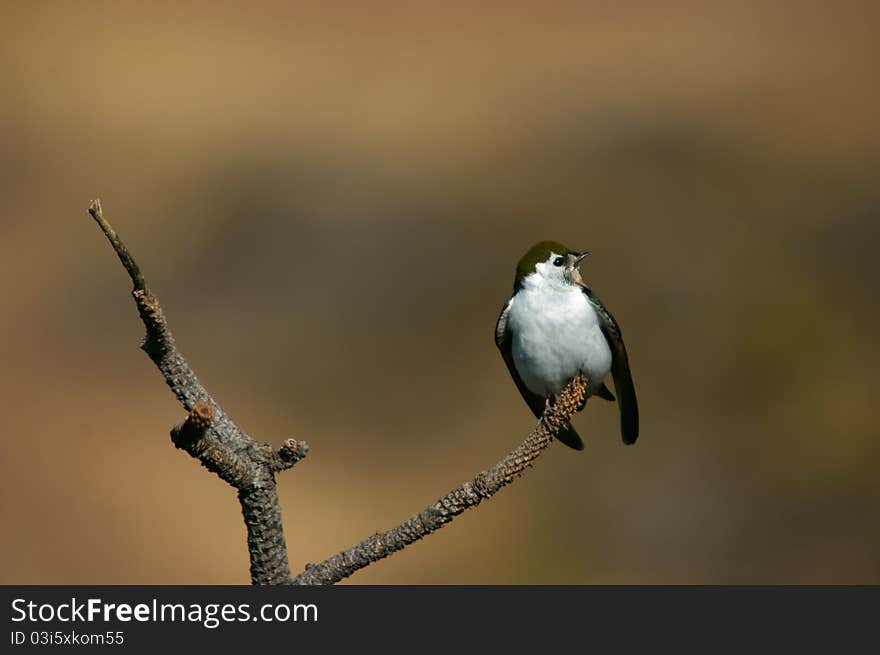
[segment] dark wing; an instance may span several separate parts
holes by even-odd
[[[619,327],[612,315],[592,292],[589,288],[583,287],[585,294],[597,312],[602,330],[612,352],[612,366],[611,370],[617,395],[621,419],[621,433],[624,443],[633,444],[637,440],[639,432],[639,421],[637,401],[626,350]]]
[[[501,353],[509,372],[522,396],[536,417],[540,418],[544,411],[546,398],[534,393],[527,388],[521,379],[514,364],[512,353],[512,336],[507,328],[507,316],[515,297],[511,297],[503,307],[496,324],[495,333],[495,341]],[[583,450],[584,445],[580,437],[572,427],[568,426],[557,434],[557,439],[566,445],[577,450]]]

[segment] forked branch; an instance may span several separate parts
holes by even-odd
[[[174,394],[189,413],[187,421],[171,430],[173,442],[237,490],[248,537],[251,577],[253,584],[281,584],[291,581],[274,473],[289,467],[307,454],[308,446],[303,442],[287,441],[276,453],[270,444],[256,440],[245,433],[227,416],[202,385],[189,365],[178,350],[158,300],[150,291],[137,264],[115,231],[104,218],[100,200],[90,203],[89,212],[107,237],[132,280],[134,287],[132,292],[140,317],[146,328],[146,335],[141,347],[156,365]]]
[[[524,472],[553,440],[582,404],[586,393],[587,379],[581,376],[572,381],[546,409],[538,424],[522,444],[497,463],[456,488],[432,505],[385,532],[378,533],[318,564],[308,564],[303,572],[291,579],[274,474],[291,467],[306,456],[309,447],[305,442],[287,439],[277,451],[268,443],[253,439],[239,428],[210,396],[178,350],[158,300],[149,290],[140,269],[124,244],[104,217],[100,200],[90,203],[89,212],[105,234],[133,282],[133,296],[147,333],[142,348],[160,370],[166,382],[188,413],[186,420],[171,430],[172,442],[237,490],[248,535],[251,576],[253,584],[333,584],[376,561],[384,558],[444,526],[456,516],[492,496]]]

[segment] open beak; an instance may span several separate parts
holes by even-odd
[[[583,260],[591,254],[588,250],[576,256],[574,263],[574,267],[578,267]]]

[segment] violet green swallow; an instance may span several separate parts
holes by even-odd
[[[578,267],[589,252],[575,252],[556,242],[544,241],[533,246],[518,263],[513,294],[504,306],[496,324],[495,339],[510,373],[525,401],[538,418],[543,413],[547,399],[558,393],[580,372],[589,378],[588,394],[614,402],[615,397],[603,382],[608,373],[612,374],[620,412],[621,433],[624,443],[632,445],[638,438],[638,407],[626,351],[619,327],[610,313],[582,280]],[[584,444],[574,428],[570,426],[556,435],[559,440],[574,449],[583,450]]]

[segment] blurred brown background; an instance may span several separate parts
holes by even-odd
[[[876,400],[880,153],[877,12],[869,3],[652,3],[445,3],[442,9],[383,2],[158,4],[4,3],[0,52],[2,379],[3,436],[0,583],[248,583],[246,537],[233,491],[172,446],[167,432],[183,413],[138,345],[142,334],[124,272],[85,208],[98,195],[164,305],[181,348],[213,395],[248,432],[276,443],[290,435],[310,441],[311,456],[279,480],[291,561],[297,570],[419,510],[514,446],[534,425],[493,344],[494,321],[510,290],[516,261],[532,242],[549,237],[594,252],[583,274],[621,322],[630,352],[642,413],[642,437],[634,448],[620,444],[616,405],[595,401],[575,421],[588,446],[578,454],[555,444],[528,476],[438,534],[352,577],[355,583],[679,583],[880,582],[880,448]]]

